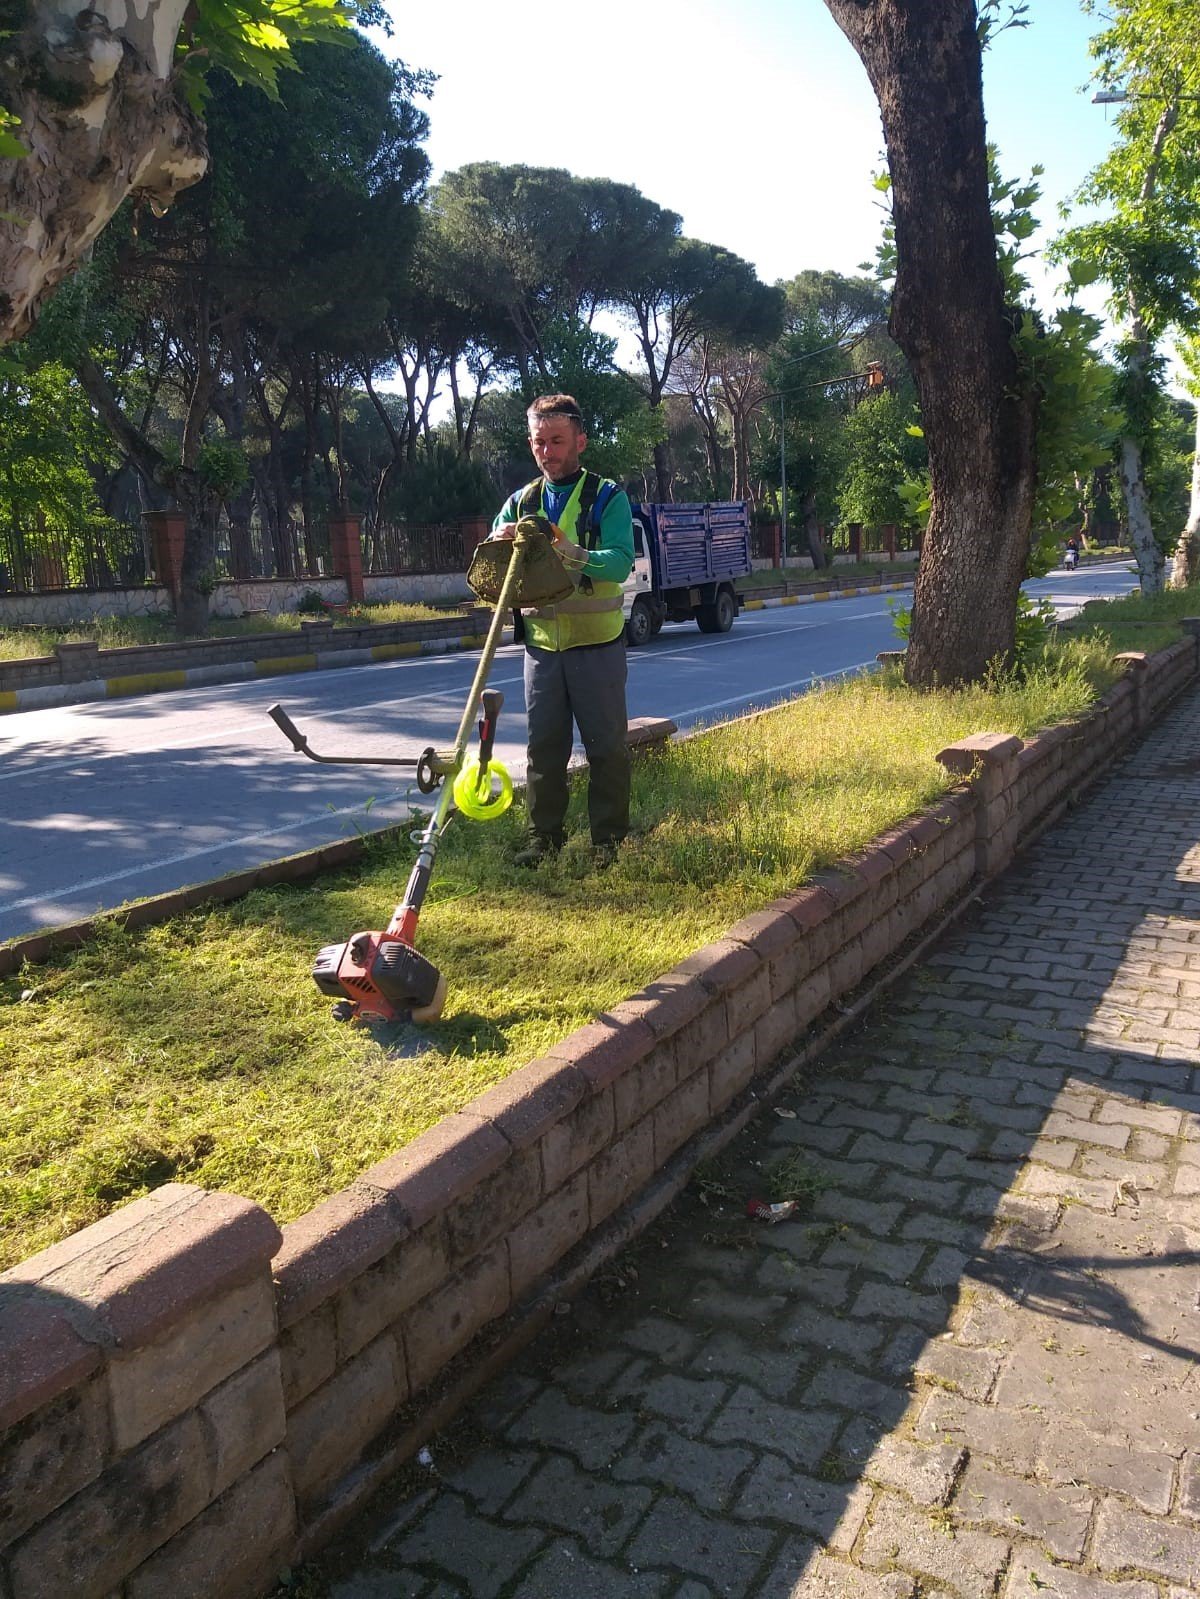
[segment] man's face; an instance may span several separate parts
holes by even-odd
[[[532,455],[546,478],[560,482],[572,476],[579,468],[580,455],[587,442],[586,435],[573,419],[559,415],[532,418],[529,437]]]

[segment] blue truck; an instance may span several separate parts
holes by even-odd
[[[627,641],[633,646],[645,644],[668,622],[696,621],[702,633],[728,633],[741,606],[734,580],[751,572],[749,505],[745,502],[689,504],[654,504],[633,502],[634,564],[623,591]]]

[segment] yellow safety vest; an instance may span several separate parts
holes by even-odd
[[[573,596],[554,604],[523,612],[526,644],[554,652],[575,647],[608,643],[620,637],[624,627],[623,584],[583,576]],[[580,477],[558,519],[558,525],[566,538],[579,546],[578,524],[583,490],[587,477],[586,473]],[[538,479],[523,490],[519,502],[521,516],[531,514],[543,507],[543,479]],[[601,484],[608,480],[595,480]]]

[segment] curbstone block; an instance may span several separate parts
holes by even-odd
[[[450,1275],[451,1267],[443,1217],[438,1217],[414,1234],[403,1239],[388,1255],[346,1285],[331,1304],[336,1332],[336,1362],[343,1362],[375,1339],[386,1328],[396,1322],[412,1305],[436,1288]]]
[[[105,1335],[98,1323],[91,1326],[85,1312],[71,1309],[71,1320],[88,1330],[87,1338],[66,1318],[67,1305],[29,1285],[7,1285],[0,1277],[0,1343],[5,1357],[0,1366],[0,1431],[12,1428],[40,1409],[81,1386],[102,1365]]]
[[[648,1116],[626,1132],[624,1136],[598,1155],[587,1168],[589,1207],[592,1227],[596,1227],[649,1180],[653,1173],[655,1160],[653,1120]]]
[[[281,1572],[295,1543],[296,1517],[286,1455],[280,1450],[264,1461],[252,1473],[216,1501],[133,1573],[126,1585],[127,1599],[178,1599],[202,1595],[204,1599],[242,1599],[245,1594],[264,1592]]]
[[[366,1186],[361,1179],[284,1227],[282,1246],[273,1263],[278,1320],[282,1329],[291,1326],[327,1300],[390,1251],[408,1230],[388,1197]]]
[[[511,1273],[512,1298],[518,1300],[533,1283],[556,1264],[586,1234],[589,1224],[587,1173],[580,1171],[564,1185],[551,1194],[540,1207],[513,1228],[508,1239]]]
[[[643,1022],[658,1041],[669,1038],[703,1011],[710,1002],[710,995],[701,982],[694,977],[670,972],[650,984],[638,993],[612,1007],[604,1013],[603,1019],[623,1028],[636,1021]]]
[[[200,1398],[259,1355],[276,1336],[274,1299],[271,1281],[264,1273],[260,1279],[236,1289],[200,1309],[199,1313],[167,1336],[126,1355],[116,1352],[109,1358],[108,1378],[115,1447],[123,1454],[167,1422],[193,1408]]]
[[[649,1054],[655,1047],[654,1035],[647,1024],[639,1018],[624,1026],[618,1026],[602,1016],[571,1034],[551,1051],[549,1058],[574,1066],[582,1074],[592,1094],[606,1089]]]
[[[136,1567],[202,1511],[209,1499],[210,1469],[200,1417],[193,1411],[111,1466],[97,1481],[74,1496],[27,1536],[8,1556],[15,1599],[104,1599]]]
[[[402,1376],[403,1368],[396,1340],[388,1333],[362,1352],[287,1417],[286,1447],[295,1493],[303,1508],[311,1505],[387,1423],[397,1406],[407,1395]]]
[[[100,1475],[112,1447],[105,1384],[99,1379],[65,1393],[39,1413],[0,1434],[0,1549],[6,1547]]]
[[[735,989],[753,975],[761,965],[758,954],[745,944],[725,937],[706,946],[672,968],[672,973],[698,978],[708,992],[715,996],[723,995]]]
[[[548,1131],[576,1109],[587,1093],[587,1081],[572,1066],[560,1060],[550,1057],[531,1062],[471,1102],[471,1114],[493,1124],[514,1149],[522,1149],[544,1137]]]
[[[508,1310],[511,1300],[510,1265],[506,1246],[503,1242],[466,1264],[442,1287],[412,1307],[402,1331],[411,1389],[414,1393],[422,1388],[465,1346],[479,1329]]]

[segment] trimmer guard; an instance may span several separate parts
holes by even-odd
[[[533,609],[565,599],[574,592],[575,586],[553,545],[551,523],[539,515],[521,519],[516,525],[517,530],[536,531],[540,536],[530,539],[512,603],[518,608]],[[513,541],[496,539],[483,542],[475,550],[467,575],[467,584],[478,598],[488,604],[496,605],[509,568],[513,549]]]

